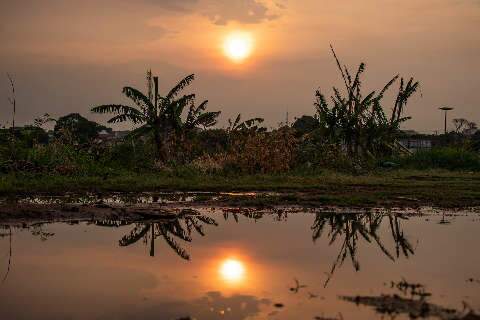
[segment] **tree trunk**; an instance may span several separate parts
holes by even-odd
[[[154,127],[154,136],[156,147],[156,156],[158,160],[164,163],[168,160],[168,153],[169,135],[171,131],[169,126],[164,123],[157,121]]]
[[[151,238],[150,255],[152,257],[154,257],[155,253],[154,242],[155,241],[154,226],[156,224],[152,223],[151,226]]]
[[[164,163],[165,162],[164,151],[163,153],[164,145],[163,147],[164,143],[160,130],[156,125],[154,129],[155,150],[155,153],[156,159]]]

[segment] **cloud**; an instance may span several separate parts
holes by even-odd
[[[202,14],[206,15],[215,25],[225,25],[232,21],[248,24],[254,24],[278,18],[278,14],[269,13],[270,11],[266,4],[255,0],[238,0],[234,1],[214,0],[205,0],[203,3],[203,7]]]
[[[248,24],[255,24],[270,20],[276,19],[279,15],[271,12],[271,9],[265,3],[258,0],[231,0],[227,1],[223,0],[143,0],[143,2],[152,6],[165,10],[181,12],[194,12],[206,16],[216,25],[225,25],[233,21]],[[278,2],[274,2],[272,7],[282,10],[285,6]]]
[[[194,6],[198,4],[198,0],[143,0],[144,2],[166,10],[177,11],[185,12],[193,10]]]

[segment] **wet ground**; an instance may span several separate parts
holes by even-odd
[[[351,210],[283,208],[258,210],[252,209],[185,207],[163,209],[149,215],[144,208],[128,218],[119,214],[79,216],[68,214],[52,223],[50,219],[17,219],[0,221],[0,319],[327,319],[380,319],[386,315],[400,319],[423,317],[435,319],[476,319],[480,308],[480,215],[472,211],[398,210]]]

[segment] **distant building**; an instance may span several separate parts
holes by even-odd
[[[114,131],[108,132],[107,130],[103,130],[98,133],[98,137],[94,140],[98,143],[107,143],[116,142],[121,140],[127,136],[130,132],[131,131]]]
[[[400,144],[411,152],[416,152],[422,150],[430,150],[432,147],[432,136],[428,135],[421,134],[413,130],[403,130],[401,135],[398,141]]]

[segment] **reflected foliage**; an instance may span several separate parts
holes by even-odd
[[[383,317],[387,316],[393,319],[399,316],[408,316],[409,319],[424,319],[457,320],[471,320],[480,319],[480,317],[467,303],[463,302],[463,310],[454,309],[432,303],[428,301],[431,294],[427,292],[424,285],[416,283],[409,283],[404,279],[399,282],[391,282],[391,287],[399,292],[392,294],[383,294],[379,296],[343,296],[339,298],[343,300],[354,303],[360,306],[365,306],[373,308],[375,312]]]
[[[408,218],[404,215],[381,212],[347,213],[319,212],[314,215],[314,221],[311,227],[313,243],[319,241],[322,237],[326,238],[328,245],[337,245],[339,250],[326,279],[324,286],[328,285],[336,270],[344,264],[345,260],[350,260],[355,270],[360,270],[360,262],[358,251],[359,245],[375,245],[391,262],[403,257],[407,258],[414,254],[414,247],[403,231],[402,222]],[[113,219],[95,220],[88,222],[100,227],[115,228],[130,228],[132,229],[117,241],[120,247],[128,247],[141,241],[149,250],[149,256],[155,256],[155,246],[157,238],[166,243],[181,259],[190,260],[190,255],[184,246],[192,241],[195,235],[206,236],[206,226],[219,226],[214,218],[201,214],[198,210],[192,209],[179,210],[156,212],[138,212],[144,219],[136,220],[117,220]],[[230,208],[222,210],[222,215],[225,221],[230,221],[237,223],[244,219],[256,222],[266,217],[278,222],[286,222],[290,214],[296,212],[284,209],[270,209],[260,210],[252,208]],[[44,223],[21,227],[28,228],[32,235],[44,241],[55,234],[44,230]],[[0,237],[12,237],[10,226],[4,226],[4,232],[0,232]],[[78,224],[80,221],[69,221],[68,224]]]
[[[374,213],[348,213],[344,214],[332,213],[317,213],[312,229],[313,233],[312,237],[314,242],[318,240],[326,231],[330,246],[338,241],[341,242],[340,250],[332,266],[325,284],[326,287],[337,268],[342,266],[348,256],[357,272],[360,268],[360,263],[357,255],[358,245],[362,240],[369,244],[375,243],[381,251],[392,261],[403,256],[407,258],[414,253],[414,248],[404,234],[401,225],[401,220],[407,220],[405,216],[398,214]],[[395,253],[393,254],[389,251],[382,241],[379,235],[379,230],[382,223],[386,219],[388,221],[392,238],[395,244]]]
[[[8,258],[7,269],[4,276],[2,280],[2,284],[6,280],[10,271],[12,260],[12,228],[9,226],[3,227],[2,225],[2,229],[8,230],[8,234],[7,232],[0,232],[0,238],[7,237],[8,235],[9,239],[9,251]]]
[[[266,215],[270,217],[273,217],[275,221],[286,221],[288,217],[288,211],[281,209],[271,209],[267,211],[262,211],[257,209],[251,208],[229,208],[223,210],[223,216],[225,221],[227,221],[231,218],[237,223],[239,223],[239,218],[240,216],[257,221],[261,219]]]
[[[13,235],[13,231],[16,229],[23,229],[26,227],[24,226],[0,225],[0,239],[7,238],[8,236],[9,248],[7,254],[8,258],[6,270],[2,280],[2,284],[6,280],[10,272],[12,264],[13,254],[13,247],[12,243]],[[31,232],[32,236],[37,237],[42,241],[46,241],[51,237],[55,235],[55,233],[46,231],[44,227],[45,227],[46,223],[39,223],[28,226],[29,231]]]
[[[184,209],[174,218],[168,218],[144,221],[136,223],[130,233],[122,237],[119,241],[119,246],[124,247],[129,246],[136,243],[141,240],[145,244],[150,246],[150,256],[155,256],[155,240],[159,238],[163,239],[168,246],[179,256],[185,260],[189,260],[190,256],[186,250],[182,247],[181,242],[191,242],[193,234],[197,233],[205,237],[204,226],[209,225],[218,226],[217,222],[212,218],[200,214],[198,211],[190,209]],[[96,221],[95,224],[101,226],[118,227],[124,225],[122,222],[114,221]]]

